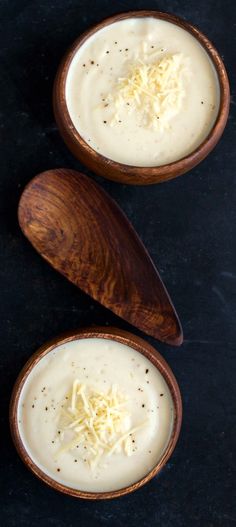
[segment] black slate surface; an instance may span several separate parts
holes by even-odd
[[[111,502],[84,502],[58,494],[41,483],[26,469],[16,453],[11,441],[8,426],[8,407],[11,390],[17,375],[26,360],[41,343],[62,331],[90,324],[110,324],[132,329],[111,313],[94,302],[51,269],[34,251],[18,229],[16,213],[18,199],[25,184],[37,173],[45,169],[62,166],[86,170],[69,153],[60,138],[54,122],[51,104],[52,83],[57,66],[64,51],[83,30],[106,15],[133,8],[154,8],[175,13],[196,25],[215,43],[225,61],[233,91],[235,80],[235,49],[236,3],[229,0],[202,0],[185,2],[176,0],[142,2],[97,0],[88,3],[84,0],[0,0],[2,26],[0,35],[1,93],[1,141],[0,214],[1,293],[0,312],[1,327],[0,386],[1,397],[0,456],[1,463],[0,524],[4,527],[91,526],[136,527],[230,527],[236,524],[235,501],[232,494],[235,489],[235,437],[236,429],[235,406],[236,396],[235,383],[236,290],[235,247],[236,226],[235,165],[235,103],[233,96],[229,122],[221,142],[207,160],[188,174],[168,183],[151,187],[130,187],[95,178],[116,199],[133,223],[156,263],[176,306],[183,324],[185,341],[180,349],[171,348],[149,339],[166,358],[177,377],[183,395],[184,417],[181,437],[173,456],[159,477],[134,494]]]

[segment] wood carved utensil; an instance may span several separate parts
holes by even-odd
[[[182,329],[177,315],[168,294],[150,257],[131,224],[116,203],[90,178],[73,170],[63,169],[45,171],[32,179],[25,189],[20,200],[18,213],[19,221],[22,231],[37,251],[58,271],[86,293],[116,314],[146,333],[160,340],[173,345],[181,345],[183,338]]]

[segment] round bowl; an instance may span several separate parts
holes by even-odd
[[[79,498],[90,499],[94,500],[115,498],[132,492],[139,488],[150,480],[159,473],[171,455],[177,442],[180,431],[182,419],[182,405],[180,391],[176,380],[170,368],[161,355],[150,345],[142,339],[128,332],[116,328],[96,327],[66,333],[46,343],[35,353],[31,357],[20,372],[13,389],[10,405],[10,427],[13,441],[20,457],[29,469],[41,480],[54,489],[66,494]],[[140,480],[126,487],[113,491],[99,493],[82,491],[71,488],[54,480],[46,474],[36,465],[27,452],[24,445],[19,432],[17,415],[20,395],[25,382],[29,374],[39,361],[43,357],[52,350],[59,345],[70,341],[95,337],[114,340],[131,347],[148,358],[161,373],[165,380],[172,396],[174,407],[174,420],[172,433],[167,446],[164,452],[153,469]]]
[[[69,149],[86,166],[100,176],[119,182],[129,184],[144,185],[163,182],[184,174],[203,160],[215,146],[221,137],[227,121],[229,110],[230,94],[228,78],[224,65],[219,54],[207,37],[192,25],[174,15],[150,10],[142,10],[123,13],[112,16],[95,25],[80,36],[65,55],[59,67],[54,84],[53,95],[53,102],[55,118],[60,132]],[[115,22],[132,17],[152,17],[164,20],[181,27],[193,35],[203,47],[208,54],[215,68],[218,77],[220,89],[220,104],[217,118],[210,132],[204,141],[192,152],[181,159],[165,165],[154,167],[142,167],[126,165],[109,159],[98,153],[89,146],[74,127],[67,108],[65,93],[66,80],[70,65],[74,56],[87,39],[99,30]]]

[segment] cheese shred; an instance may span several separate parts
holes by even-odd
[[[59,426],[60,430],[61,446],[57,453],[57,458],[61,455],[71,450],[78,448],[78,453],[80,456],[81,451],[92,469],[96,467],[101,457],[105,454],[109,456],[122,450],[128,456],[132,455],[135,451],[131,438],[133,439],[133,434],[145,426],[146,422],[132,428],[127,426],[130,416],[126,408],[128,401],[118,390],[116,385],[112,385],[111,389],[106,393],[94,391],[83,383],[76,379],[73,383],[71,391],[66,397],[59,418]]]
[[[147,127],[153,127],[157,129],[162,130],[170,127],[169,123],[172,118],[180,112],[186,93],[186,80],[189,78],[190,72],[188,65],[188,59],[180,53],[164,55],[153,63],[145,63],[140,60],[136,63],[130,65],[127,75],[119,78],[114,93],[108,95],[109,102],[113,102],[115,109],[114,118],[111,124],[117,123],[121,122],[121,114],[124,109],[129,113],[134,112],[138,112],[142,119],[142,124]]]

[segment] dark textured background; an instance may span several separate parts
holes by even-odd
[[[21,234],[17,224],[16,211],[18,199],[25,184],[38,172],[53,167],[71,167],[86,170],[70,155],[59,136],[52,113],[51,94],[53,79],[63,52],[83,30],[106,15],[133,8],[155,8],[172,12],[197,25],[214,43],[223,57],[230,76],[232,92],[235,79],[236,19],[236,3],[232,0],[150,1],[62,0],[0,0],[2,23],[0,35],[2,160],[0,182],[1,230],[1,289],[0,314],[2,342],[0,360],[1,422],[0,429],[1,489],[0,522],[2,527],[97,526],[128,527],[230,527],[236,524],[236,514],[233,492],[235,481],[236,392],[235,343],[236,288],[235,249],[236,226],[235,165],[235,103],[233,97],[230,118],[222,140],[208,159],[188,174],[168,183],[151,187],[128,187],[96,178],[102,186],[116,199],[136,228],[158,267],[176,306],[183,324],[185,341],[181,348],[173,349],[149,339],[164,355],[176,375],[183,395],[184,417],[181,437],[173,457],[159,477],[134,494],[111,502],[83,502],[58,494],[41,483],[25,468],[15,451],[8,430],[8,403],[14,380],[26,360],[41,343],[64,330],[80,327],[91,323],[116,325],[125,328],[129,326],[68,283],[41,260]]]

